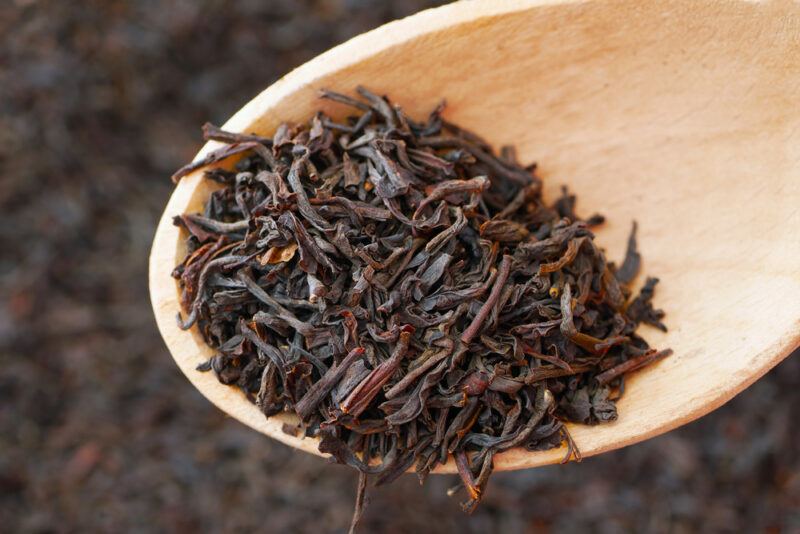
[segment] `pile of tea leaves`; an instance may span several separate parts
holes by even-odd
[[[175,173],[175,181],[199,168],[221,187],[209,197],[203,213],[176,216],[175,223],[187,230],[188,255],[172,274],[179,280],[186,319],[178,318],[184,330],[196,326],[216,355],[198,369],[214,371],[220,382],[240,388],[268,417],[284,411],[295,413],[302,423],[295,431],[320,438],[319,449],[362,473],[356,519],[362,507],[367,474],[383,485],[412,468],[422,479],[452,456],[466,492],[465,510],[472,511],[482,497],[497,453],[516,447],[539,451],[567,444],[565,459],[580,457],[564,422],[595,424],[616,419],[615,401],[624,389],[624,375],[670,354],[652,349],[635,331],[642,322],[664,329],[661,312],[650,305],[657,279],[649,278],[635,297],[630,287],[640,268],[634,225],[622,265],[608,264],[590,229],[604,221],[598,214],[584,220],[575,213],[575,198],[566,191],[550,205],[544,202],[535,167],[518,164],[513,148],[503,148],[498,157],[482,138],[443,119],[441,105],[423,122],[415,122],[387,99],[358,87],[359,99],[323,90],[322,97],[352,108],[353,115],[339,123],[320,112],[304,125],[281,124],[272,138],[227,132],[206,124],[205,138],[226,144]],[[232,156],[240,157],[233,172],[213,165]]]

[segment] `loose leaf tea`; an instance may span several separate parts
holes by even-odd
[[[306,125],[282,124],[271,138],[227,132],[206,124],[204,137],[227,144],[177,172],[174,178],[235,156],[235,172],[211,167],[204,175],[222,186],[209,197],[202,214],[184,214],[174,219],[187,233],[188,255],[172,274],[180,281],[184,330],[196,325],[216,355],[198,369],[213,370],[221,383],[239,387],[268,417],[286,410],[300,417],[303,434],[320,438],[319,450],[362,472],[356,517],[360,516],[367,476],[384,485],[413,467],[421,479],[452,456],[467,494],[464,509],[471,512],[482,498],[497,453],[516,447],[542,450],[568,444],[564,460],[581,458],[564,422],[592,424],[615,420],[625,374],[667,356],[671,351],[654,351],[635,331],[642,322],[664,329],[662,312],[652,307],[654,277],[635,298],[630,286],[640,267],[634,224],[623,264],[617,269],[596,245],[591,228],[604,222],[602,216],[578,217],[575,198],[566,191],[550,205],[544,202],[534,166],[520,166],[511,147],[497,156],[482,138],[443,119],[441,105],[423,122],[416,122],[387,99],[359,87],[360,99],[325,91],[322,97],[352,108],[354,115],[341,123],[320,112]]]

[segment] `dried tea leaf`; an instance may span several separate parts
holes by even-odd
[[[298,248],[298,244],[295,242],[291,242],[284,247],[272,247],[259,257],[259,261],[262,266],[275,264],[290,261],[294,256]]]

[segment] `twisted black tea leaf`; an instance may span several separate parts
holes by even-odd
[[[534,166],[521,167],[512,148],[504,148],[498,158],[483,139],[442,119],[442,105],[423,122],[414,121],[386,99],[359,87],[360,100],[327,91],[321,96],[353,108],[358,114],[339,124],[320,112],[306,125],[282,125],[272,138],[231,133],[206,124],[204,137],[228,144],[178,171],[175,178],[238,154],[237,170],[208,169],[204,175],[222,185],[207,201],[204,213],[179,215],[174,222],[187,230],[189,253],[173,274],[180,281],[182,306],[188,314],[181,328],[196,326],[217,354],[199,370],[213,369],[221,383],[238,386],[268,416],[287,410],[299,416],[304,434],[320,437],[320,450],[362,472],[356,518],[360,515],[367,474],[383,485],[414,466],[421,479],[452,455],[468,495],[464,508],[470,512],[481,499],[497,453],[517,446],[537,451],[567,444],[565,459],[580,457],[564,422],[593,424],[616,419],[615,401],[623,390],[623,375],[670,354],[653,350],[635,331],[641,322],[663,329],[663,313],[650,305],[657,279],[648,279],[641,293],[633,299],[629,286],[640,268],[634,226],[625,260],[619,268],[607,262],[590,229],[604,221],[598,214],[583,220],[575,213],[575,198],[566,191],[551,205],[544,204]]]

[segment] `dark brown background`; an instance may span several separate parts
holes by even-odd
[[[350,516],[356,476],[345,468],[292,451],[227,418],[197,393],[175,367],[155,328],[147,295],[146,262],[155,225],[172,188],[168,175],[200,146],[199,126],[206,120],[220,122],[285,72],[347,37],[428,6],[425,0],[387,2],[360,0],[294,1],[5,1],[0,4],[0,358],[0,532],[342,532]],[[468,518],[444,492],[455,480],[435,476],[421,489],[412,476],[374,492],[362,532],[571,532],[577,529],[602,532],[795,531],[800,527],[800,362],[794,356],[716,413],[660,438],[578,464],[496,475],[481,509]]]

